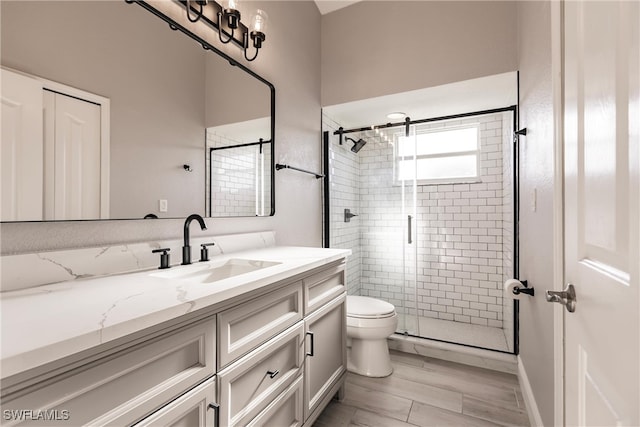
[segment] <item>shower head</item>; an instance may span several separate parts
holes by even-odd
[[[348,137],[346,137],[346,139],[352,141],[354,144],[352,148],[351,149],[352,152],[357,153],[358,153],[363,146],[366,145],[367,142],[364,140],[360,138],[357,142],[353,139]]]

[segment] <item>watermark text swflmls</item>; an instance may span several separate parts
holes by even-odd
[[[67,410],[31,410],[19,409],[17,410],[3,410],[3,419],[6,421],[66,421],[70,419],[70,412]]]

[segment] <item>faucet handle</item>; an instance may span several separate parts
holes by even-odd
[[[170,248],[162,248],[158,249],[152,250],[152,253],[158,253],[162,252],[161,256],[160,257],[160,265],[159,269],[165,269],[170,268],[169,261],[169,256],[168,252],[170,251]]]
[[[200,262],[204,262],[209,261],[208,254],[208,246],[214,246],[216,242],[213,242],[209,243],[201,244],[201,255]]]

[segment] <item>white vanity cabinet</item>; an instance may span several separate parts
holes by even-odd
[[[90,425],[94,426],[111,425],[128,425],[138,421],[174,399],[195,385],[214,375],[216,363],[215,346],[215,317],[145,340],[120,351],[106,351],[93,361],[77,361],[73,369],[52,371],[7,389],[3,383],[2,397],[3,425],[43,425],[43,418],[47,425]]]
[[[218,372],[221,412],[221,426],[282,426],[311,425],[325,406],[343,385],[346,368],[346,296],[344,263],[337,263],[312,273],[302,279],[271,293],[232,308],[218,315],[220,346],[220,361],[231,359],[226,354],[228,348],[240,348],[242,343],[254,343],[252,351]],[[260,335],[263,339],[277,331],[283,331],[257,347]],[[284,330],[292,321],[296,323]],[[245,345],[244,350],[252,346]]]
[[[344,283],[344,262],[337,261],[332,263],[235,297],[192,314],[155,326],[152,334],[139,333],[130,339],[119,340],[116,347],[100,347],[88,354],[80,355],[37,368],[34,373],[26,372],[2,384],[2,412],[23,410],[44,411],[61,419],[48,420],[46,425],[217,426],[310,426],[333,396],[341,390],[346,372],[346,295]],[[4,416],[3,425],[42,425],[42,419],[8,419]]]

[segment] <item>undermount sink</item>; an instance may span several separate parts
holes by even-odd
[[[151,276],[155,277],[206,284],[230,278],[280,264],[280,262],[274,262],[257,260],[241,259],[231,259],[224,261],[198,264],[194,264],[187,266],[180,266],[159,272],[152,273]]]

